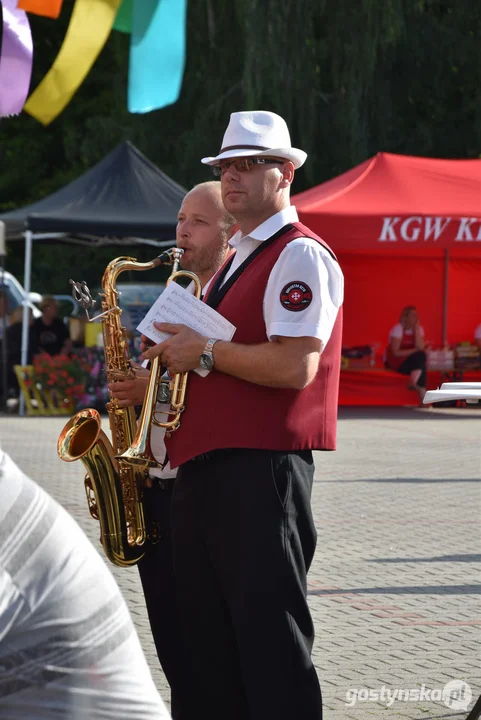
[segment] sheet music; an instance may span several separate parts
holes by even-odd
[[[236,327],[208,305],[198,299],[188,291],[175,282],[171,282],[155,302],[136,329],[157,344],[172,336],[167,333],[163,333],[153,326],[153,322],[164,322],[184,324],[207,337],[230,341],[234,334]]]

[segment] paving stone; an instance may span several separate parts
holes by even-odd
[[[458,720],[468,714],[453,711],[441,701],[397,701],[389,708],[379,701],[358,702],[351,708],[346,703],[346,692],[368,688],[441,688],[454,678],[469,683],[473,696],[471,707],[481,691],[481,664],[480,585],[481,549],[479,523],[481,507],[481,409],[341,409],[337,453],[316,453],[316,470],[312,502],[318,537],[317,550],[309,576],[309,602],[316,630],[313,657],[323,689],[325,720]],[[56,455],[56,440],[65,420],[58,418],[23,418],[0,416],[0,442],[19,465],[68,509],[98,549],[98,525],[88,515],[83,487],[84,468],[80,463],[63,464]],[[156,683],[164,698],[168,700],[168,687],[156,657],[137,570],[114,568],[109,564],[126,599]]]

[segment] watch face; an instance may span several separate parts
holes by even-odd
[[[209,354],[203,353],[200,357],[200,365],[202,369],[208,370],[212,370],[213,366],[213,359],[211,355]]]

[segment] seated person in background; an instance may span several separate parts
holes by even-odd
[[[35,319],[31,326],[30,335],[30,340],[32,355],[34,355],[45,352],[52,356],[62,354],[68,354],[73,346],[69,336],[69,330],[58,315],[58,306],[56,300],[50,296],[45,296],[39,306],[42,311],[42,316]]]
[[[481,353],[481,324],[479,324],[476,328],[474,334],[475,343]]]
[[[417,390],[421,403],[426,392],[426,356],[424,338],[424,330],[420,324],[416,308],[412,306],[406,306],[402,311],[399,323],[392,328],[389,334],[389,343],[386,351],[385,362],[386,367],[399,373],[410,376],[409,389]]]

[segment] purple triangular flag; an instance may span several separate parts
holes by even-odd
[[[20,114],[26,101],[30,85],[33,54],[33,43],[27,14],[16,7],[16,0],[3,0],[0,4],[3,11],[3,30],[0,60],[0,117]]]

